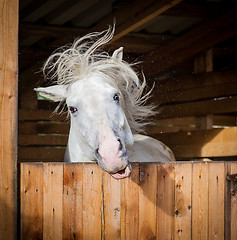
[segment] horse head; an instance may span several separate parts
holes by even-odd
[[[143,95],[143,91],[146,85],[145,79],[141,82],[138,77],[132,66],[123,60],[123,48],[116,49],[110,57],[106,51],[99,51],[100,47],[108,42],[112,39],[114,32],[114,28],[101,33],[93,33],[79,39],[73,43],[70,47],[63,51],[52,54],[46,62],[43,73],[47,72],[51,79],[56,79],[56,84],[45,88],[40,87],[35,89],[39,94],[56,102],[66,102],[71,121],[71,124],[67,149],[65,160],[72,162],[80,162],[97,161],[101,168],[110,173],[114,178],[119,179],[124,178],[129,176],[131,172],[131,165],[129,162],[129,153],[134,141],[133,134],[141,130],[144,123],[141,121],[146,117],[153,114],[152,107],[144,105],[149,93]],[[95,41],[91,41],[94,37]]]
[[[88,159],[92,160],[96,159],[100,167],[111,174],[114,178],[119,179],[129,176],[131,171],[131,165],[129,162],[129,150],[134,143],[132,132],[129,126],[128,121],[124,112],[125,100],[122,93],[115,83],[111,81],[102,74],[93,73],[78,81],[76,81],[70,84],[64,85],[56,85],[48,87],[34,89],[42,96],[54,101],[65,101],[70,114],[71,124],[70,134],[71,134],[74,141],[71,142],[70,151],[73,151],[73,145],[80,142],[80,147]],[[122,61],[122,47],[114,52],[112,58],[116,61]],[[80,159],[80,153],[78,153],[77,160],[79,163]],[[76,155],[75,153],[71,155]]]

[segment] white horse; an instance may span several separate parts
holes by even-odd
[[[62,103],[65,101],[69,111],[71,124],[67,148],[65,155],[65,161],[70,162],[97,162],[101,168],[109,173],[116,179],[121,179],[129,176],[131,172],[131,162],[163,162],[174,161],[174,157],[172,151],[162,143],[150,137],[138,134],[146,124],[144,121],[145,118],[154,114],[153,106],[145,106],[145,103],[150,93],[142,94],[146,84],[145,77],[141,82],[136,73],[128,63],[122,60],[123,54],[123,48],[116,49],[110,57],[107,52],[99,50],[101,46],[109,42],[112,38],[114,34],[114,29],[109,28],[107,31],[89,34],[77,40],[70,46],[55,53],[49,57],[44,66],[43,71],[46,76],[55,81],[55,85],[43,88],[39,88],[33,89],[41,95],[54,101]]]

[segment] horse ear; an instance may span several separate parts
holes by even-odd
[[[60,101],[64,101],[66,99],[67,93],[67,86],[61,85],[54,85],[56,86],[52,86],[43,88],[42,87],[38,88],[34,88],[34,90],[40,94],[41,96],[49,99],[56,102]]]
[[[114,52],[112,56],[112,58],[116,59],[120,61],[122,61],[123,55],[123,47],[121,47],[116,50]]]

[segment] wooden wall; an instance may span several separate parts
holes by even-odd
[[[236,182],[227,181],[226,176],[237,172],[237,162],[183,162],[172,164],[133,164],[133,169],[131,177],[120,181],[114,179],[95,164],[32,163],[21,163],[21,188],[20,192],[21,204],[21,239],[114,239],[133,239],[218,239],[237,239],[237,227],[236,223],[237,207]]]
[[[52,110],[36,110],[24,109],[26,110],[19,109],[19,123],[18,130],[19,134],[18,143],[18,161],[23,162],[42,162],[40,161],[47,162],[63,161],[64,157],[65,147],[66,147],[69,130],[69,124],[66,120],[66,116],[52,115]]]
[[[212,124],[219,127],[217,128],[205,129],[197,129],[195,124],[197,124],[195,117],[176,118],[170,119],[156,120],[155,124],[149,126],[146,130],[148,134],[158,139],[168,145],[173,151],[177,160],[184,160],[210,158],[219,159],[237,159],[237,127],[230,127],[236,125],[236,116],[212,116]],[[69,130],[69,123],[66,119],[66,115],[62,116],[52,115],[52,110],[21,110],[19,112],[19,134],[18,149],[19,155],[18,160],[21,162],[54,162],[63,161]]]
[[[18,96],[17,91],[18,75],[17,77],[18,69],[18,0],[0,0],[0,137],[0,213],[0,240],[16,239],[17,233],[17,108]]]

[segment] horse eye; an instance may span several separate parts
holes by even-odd
[[[119,103],[120,97],[118,93],[115,93],[113,97],[113,100]]]
[[[69,109],[71,113],[74,113],[78,111],[78,109],[74,107],[70,106]]]

